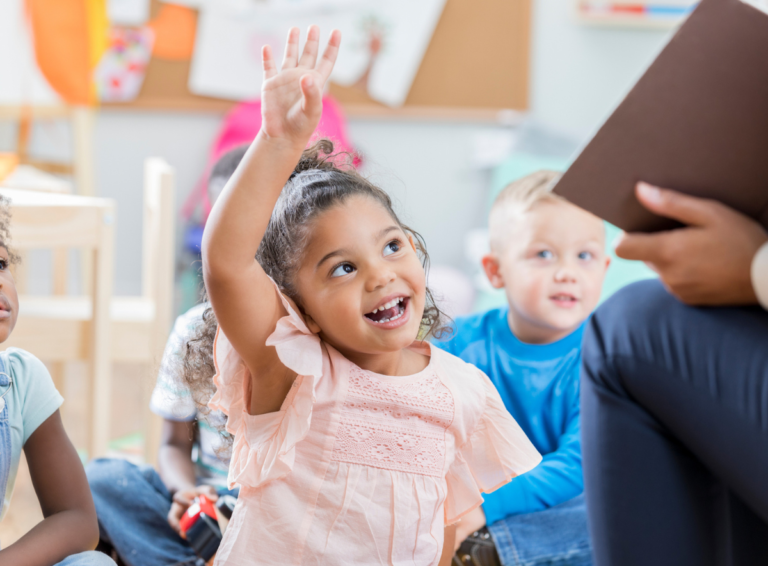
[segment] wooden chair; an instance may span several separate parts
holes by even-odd
[[[151,368],[146,376],[155,375],[172,322],[174,273],[174,172],[162,159],[152,158],[145,161],[142,277],[142,295],[134,297],[107,297],[107,319],[108,333],[111,337],[106,353],[106,379],[111,380],[111,362],[141,363]],[[92,301],[89,296],[68,296],[54,295],[42,297],[22,296],[20,300],[22,314],[8,344],[27,349],[47,362],[66,362],[89,359],[95,351],[86,346],[83,337],[92,335],[96,324]],[[92,458],[106,454],[109,437],[109,411],[111,396],[97,398],[98,405],[93,406],[93,427],[89,453]],[[145,458],[154,463],[158,445],[160,420],[148,411],[151,387],[149,378],[143,382],[143,404],[145,408]],[[15,214],[11,229],[17,246],[22,240],[16,235],[17,223]],[[56,332],[48,332],[46,341],[36,339],[52,325],[57,325]],[[68,336],[67,340],[54,340],[59,333]]]
[[[87,404],[89,408],[91,429],[89,437],[90,454],[104,453],[109,436],[109,404],[111,397],[111,373],[110,369],[111,329],[109,310],[113,279],[115,205],[113,200],[12,189],[0,189],[0,193],[10,199],[13,214],[12,225],[12,245],[20,250],[47,249],[64,247],[84,249],[92,258],[93,278],[89,295],[83,298],[89,325],[73,325],[72,309],[63,297],[54,302],[45,297],[42,305],[36,307],[33,300],[20,296],[20,315],[16,328],[5,346],[16,346],[28,350],[42,359],[55,361],[75,359],[85,359],[90,361],[89,367]]]

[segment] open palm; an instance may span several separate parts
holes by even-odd
[[[262,89],[262,130],[269,138],[282,139],[304,147],[308,141],[318,124],[322,113],[322,94],[324,86],[333,69],[338,53],[341,35],[337,29],[333,31],[322,57],[317,61],[319,46],[319,27],[312,25],[309,29],[306,44],[299,59],[299,28],[292,28],[289,33],[283,64],[281,70],[277,70],[270,46],[265,46],[262,52],[264,75],[264,81]]]

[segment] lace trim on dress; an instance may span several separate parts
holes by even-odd
[[[341,411],[340,425],[332,455],[333,460],[391,470],[438,477],[443,476],[446,450],[445,441],[446,430],[454,419],[454,401],[451,393],[432,370],[416,381],[403,383],[385,382],[354,365],[350,374],[348,393]]]

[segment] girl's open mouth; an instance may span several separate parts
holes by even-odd
[[[409,297],[398,297],[391,300],[380,307],[364,315],[367,319],[376,325],[391,328],[398,326],[401,321],[404,322],[409,301]]]

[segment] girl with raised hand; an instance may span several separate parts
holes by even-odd
[[[334,31],[318,63],[319,29],[312,25],[300,56],[298,29],[290,30],[282,69],[278,71],[268,46],[263,51],[262,128],[214,207],[203,237],[203,274],[214,314],[187,347],[184,374],[192,389],[204,398],[211,387],[205,361],[212,330],[219,324],[214,349],[215,393],[208,406],[228,414],[227,429],[234,437],[228,483],[241,486],[240,496],[215,564],[355,564],[449,564],[453,553],[452,529],[443,530],[482,503],[481,492],[490,492],[537,465],[540,456],[508,412],[485,374],[422,340],[441,329],[441,316],[426,286],[426,252],[419,235],[398,220],[387,194],[350,169],[337,165],[327,139],[304,151],[320,118],[322,89],[332,71],[340,43],[340,32]]]

